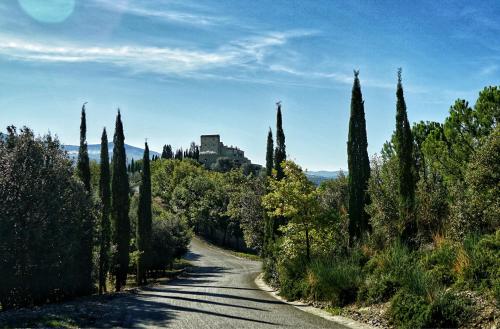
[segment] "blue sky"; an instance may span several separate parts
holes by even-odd
[[[346,143],[353,69],[359,69],[366,112],[369,154],[377,153],[394,129],[396,70],[403,67],[403,80],[410,121],[443,120],[455,99],[464,98],[474,103],[478,93],[485,85],[500,85],[500,1],[332,1],[309,0],[294,1],[228,0],[206,1],[176,0],[5,0],[0,2],[0,125],[27,125],[40,134],[50,131],[67,144],[78,144],[80,107],[87,100],[88,143],[98,143],[104,125],[112,135],[117,107],[122,111],[127,143],[140,147],[147,137],[152,149],[159,151],[162,145],[187,146],[201,134],[218,133],[226,144],[239,146],[253,162],[264,163],[267,128],[275,125],[275,102],[281,99],[288,156],[305,168],[334,170],[347,167]]]

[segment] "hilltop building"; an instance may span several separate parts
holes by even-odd
[[[217,159],[222,157],[231,159],[235,164],[240,165],[247,164],[251,164],[250,160],[244,156],[244,152],[236,147],[229,147],[224,145],[220,140],[220,135],[202,135],[201,138],[200,148],[199,161],[207,167],[210,168],[212,164],[216,163]]]

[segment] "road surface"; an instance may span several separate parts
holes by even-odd
[[[128,327],[162,327],[178,329],[267,328],[333,328],[340,329],[344,327],[281,302],[255,286],[254,280],[262,268],[260,262],[237,258],[217,248],[212,247],[194,238],[187,257],[196,267],[182,277],[168,282],[143,288],[134,294],[125,294],[111,302],[113,310],[109,315],[97,320],[94,326],[99,327],[119,326]]]

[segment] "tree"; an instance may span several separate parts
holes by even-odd
[[[279,101],[277,104],[277,119],[276,142],[276,147],[274,157],[274,168],[276,171],[276,179],[281,180],[284,176],[283,167],[282,169],[281,163],[286,160],[286,156],[285,137],[284,132],[282,126],[282,121],[281,104]]]
[[[183,151],[181,147],[180,149],[178,149],[176,150],[174,158],[177,160],[183,160]]]
[[[367,149],[368,144],[367,141],[366,126],[364,106],[359,79],[359,71],[354,71],[354,81],[352,91],[348,140],[347,144],[348,162],[348,177],[349,205],[348,209],[349,213],[349,234],[351,243],[356,239],[360,239],[362,235],[368,228],[368,215],[365,210],[365,206],[369,203],[369,197],[367,192],[368,182],[370,175],[370,167]]]
[[[88,193],[90,193],[90,186],[91,188],[90,179],[90,168],[89,161],[87,144],[86,139],[86,122],[85,103],[82,107],[81,114],[80,137],[80,144],[77,163],[77,174],[83,183]]]
[[[272,175],[273,163],[274,152],[273,154],[274,148],[274,146],[272,132],[271,128],[269,128],[269,130],[267,138],[266,161],[266,175],[269,177],[273,176]]]
[[[151,179],[150,168],[149,149],[146,141],[143,159],[142,176],[141,184],[139,190],[139,196],[138,217],[136,237],[137,249],[139,253],[139,256],[137,264],[137,284],[146,284],[147,280],[146,276],[149,268],[151,256],[151,246],[152,214],[151,205],[152,201],[151,188]]]
[[[320,214],[319,199],[318,194],[314,185],[305,175],[300,167],[291,161],[286,161],[282,163],[284,178],[281,180],[270,180],[270,192],[263,197],[263,205],[267,210],[269,216],[274,218],[283,216],[289,220],[286,230],[303,233],[303,240],[306,259],[310,262],[311,256],[311,250],[310,233],[316,224]]]
[[[104,128],[102,133],[101,142],[100,169],[99,194],[102,206],[100,225],[99,229],[100,233],[99,238],[99,293],[106,292],[106,281],[107,275],[110,265],[110,248],[111,234],[110,213],[111,201],[110,178],[109,158],[108,149],[108,141],[106,129]]]
[[[30,129],[25,127],[18,134],[15,127],[9,127],[6,135],[0,134],[0,305],[3,311],[10,308],[57,301],[66,298],[90,292],[88,273],[92,271],[92,263],[82,262],[82,255],[91,255],[93,246],[80,242],[90,240],[94,215],[94,208],[82,183],[74,174],[74,169],[58,140],[49,135],[37,138]],[[83,265],[91,267],[86,269]]]
[[[114,258],[115,267],[114,272],[116,277],[115,286],[117,292],[126,282],[129,259],[130,226],[129,213],[130,202],[129,197],[129,185],[128,176],[126,170],[126,156],[124,142],[125,139],[122,124],[120,111],[118,110],[116,121],[114,137],[114,144],[112,166],[112,225],[113,223],[112,238],[113,242],[116,246],[116,254]]]
[[[82,294],[92,291],[92,266],[93,262],[92,257],[93,235],[93,225],[91,216],[83,219],[84,223],[83,224],[87,232],[81,241],[82,245],[82,254],[78,257],[81,263],[81,269],[85,283],[82,283]],[[90,164],[88,155],[88,151],[86,139],[86,122],[85,103],[82,107],[81,115],[80,136],[80,144],[77,163],[77,175],[83,183],[88,194],[89,199],[90,197],[91,184],[90,169]]]
[[[164,145],[163,148],[161,156],[162,159],[166,159],[170,158],[168,156],[168,152],[167,145]]]
[[[415,165],[413,157],[413,137],[407,115],[407,111],[403,93],[403,89],[401,79],[401,68],[398,71],[398,79],[396,97],[397,95],[396,116],[396,124],[395,145],[398,162],[399,184],[399,213],[402,224],[403,222],[402,242],[409,245],[413,245],[417,229],[414,212],[415,202],[415,182],[414,171]]]

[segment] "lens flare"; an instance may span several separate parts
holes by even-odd
[[[59,23],[65,21],[72,13],[74,9],[75,5],[75,0],[18,0],[21,7],[24,11],[27,14],[37,21],[45,23]]]

